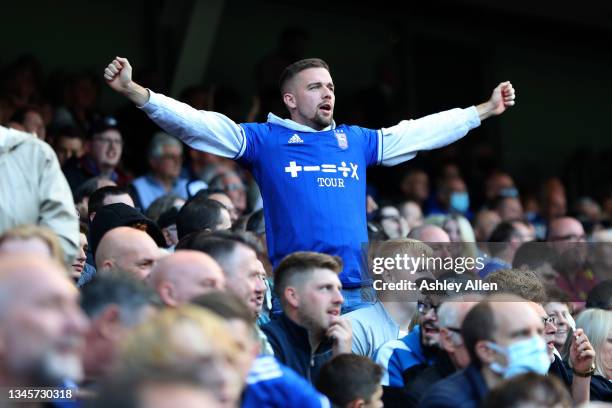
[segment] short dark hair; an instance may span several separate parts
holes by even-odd
[[[125,194],[129,194],[128,191],[120,187],[114,186],[106,186],[100,188],[96,190],[90,195],[88,203],[88,213],[91,214],[98,211],[104,206],[103,202],[107,196],[116,196]]]
[[[51,128],[49,133],[52,137],[55,144],[57,143],[60,138],[78,139],[85,140],[85,136],[81,130],[78,127],[70,125],[66,125],[58,127]]]
[[[323,365],[320,371],[316,384],[317,390],[326,395],[335,406],[343,407],[355,400],[362,399],[368,404],[379,386],[383,373],[382,367],[372,361],[367,357],[351,354],[342,354],[335,357]]]
[[[278,296],[283,299],[282,293],[294,276],[301,274],[310,272],[316,268],[333,270],[336,273],[340,273],[343,267],[342,261],[340,257],[321,253],[303,251],[301,252],[295,252],[282,259],[274,272],[274,288]]]
[[[222,204],[214,200],[203,198],[194,198],[188,200],[178,213],[176,221],[177,229],[177,234],[179,239],[197,231],[208,230],[212,231],[216,229],[221,220],[221,214],[223,210],[227,210]]]
[[[98,185],[101,178],[99,177],[93,177],[88,179],[79,185],[74,191],[74,203],[80,203],[85,197],[90,198],[91,194],[99,188]]]
[[[476,353],[475,347],[477,342],[484,340],[489,341],[494,341],[494,334],[497,329],[494,313],[492,308],[490,302],[485,300],[480,302],[471,309],[467,314],[463,322],[461,329],[461,334],[463,338],[465,346],[471,358],[471,362],[480,368],[481,363]]]
[[[126,324],[137,324],[138,314],[144,306],[156,306],[160,304],[159,300],[155,292],[150,288],[141,282],[126,274],[117,274],[113,273],[104,275],[98,274],[87,284],[81,288],[81,306],[84,312],[91,318],[96,316],[100,313],[108,306],[115,303],[121,310],[121,319]]]
[[[536,269],[546,263],[553,264],[556,256],[555,251],[545,243],[537,242],[525,242],[516,251],[512,264],[513,268],[517,268],[526,267],[532,270]]]
[[[608,279],[601,282],[591,289],[587,297],[586,304],[586,308],[597,308],[607,310],[612,310],[612,280]]]
[[[311,68],[323,68],[330,72],[329,67],[327,63],[321,59],[317,58],[310,58],[306,59],[303,59],[295,62],[286,67],[281,74],[279,81],[279,85],[281,96],[285,91],[286,84],[291,80],[299,73],[304,70]]]
[[[573,406],[570,395],[561,381],[553,375],[549,376],[543,376],[531,372],[519,375],[503,382],[489,392],[482,404],[482,408],[511,408],[522,406],[526,403],[530,406],[555,407],[569,408]]]
[[[250,215],[246,224],[246,231],[251,232],[256,235],[260,235],[265,233],[265,221],[263,209],[261,209],[254,212]]]
[[[495,256],[501,252],[507,247],[504,243],[509,243],[515,234],[516,233],[516,229],[513,221],[503,221],[497,225],[491,233],[488,239],[489,244],[488,245],[491,254]]]
[[[27,106],[27,107],[16,110],[13,114],[9,119],[9,121],[16,122],[22,124],[24,124],[26,115],[27,113],[32,112],[40,114],[40,109],[36,107],[31,105],[32,106]]]
[[[221,267],[225,274],[232,273],[230,262],[238,246],[242,245],[256,252],[256,248],[254,248],[248,240],[238,233],[227,231],[217,231],[213,232],[205,231],[199,231],[188,235],[181,239],[175,249],[189,249],[204,252],[213,258]]]
[[[243,321],[249,326],[255,323],[253,316],[253,314],[242,300],[232,293],[214,290],[198,296],[190,301],[195,305],[209,310],[218,315],[225,320],[236,319]]]

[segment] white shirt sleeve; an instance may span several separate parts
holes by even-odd
[[[477,109],[473,106],[465,109],[458,108],[434,114],[415,120],[405,120],[392,127],[381,129],[382,137],[382,157],[381,164],[387,166],[393,166],[414,158],[419,151],[440,148],[452,143],[466,135],[468,131],[480,125],[480,121]]]
[[[178,138],[193,148],[224,157],[234,159],[240,157],[246,148],[245,136],[241,127],[228,117],[219,113],[206,111],[199,111],[186,104],[149,90],[150,95],[147,103],[140,107],[152,120],[168,133]]]

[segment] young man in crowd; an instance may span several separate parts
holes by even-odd
[[[403,121],[393,127],[373,130],[355,126],[337,125],[333,119],[335,103],[335,89],[328,65],[324,61],[314,58],[297,61],[286,68],[280,78],[281,97],[292,119],[282,119],[270,113],[267,123],[238,124],[222,114],[197,110],[185,104],[143,88],[132,80],[132,68],[126,58],[117,57],[105,68],[104,77],[111,88],[128,98],[164,129],[194,148],[238,161],[251,171],[260,187],[263,197],[269,255],[275,267],[287,254],[304,249],[341,256],[344,264],[340,278],[346,292],[351,290],[354,296],[347,295],[346,310],[362,306],[361,292],[371,288],[361,261],[361,245],[368,242],[365,201],[366,197],[366,166],[383,165],[392,166],[412,159],[418,151],[438,148],[456,141],[486,118],[501,114],[515,104],[515,92],[509,81],[498,85],[487,102],[465,109],[456,109],[409,121]],[[315,229],[312,220],[320,220]]]
[[[343,299],[341,292],[342,287],[338,275],[342,268],[342,263],[338,257],[312,252],[296,252],[286,257],[279,265],[274,274],[274,288],[281,301],[283,312],[280,316],[263,327],[277,359],[297,372],[310,382],[315,382],[321,366],[333,356],[351,352],[352,333],[349,319],[340,316]]]

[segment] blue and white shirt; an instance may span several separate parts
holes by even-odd
[[[270,114],[266,123],[237,124],[222,114],[196,110],[188,105],[150,91],[149,101],[141,108],[168,133],[179,138],[193,148],[239,161],[252,172],[260,188],[263,199],[267,241],[270,260],[275,268],[284,256],[296,251],[315,251],[341,256],[345,265],[340,277],[345,288],[361,287],[369,281],[367,271],[362,266],[362,245],[367,244],[366,203],[366,167],[380,164],[390,166],[412,159],[418,151],[443,147],[461,138],[471,129],[479,125],[480,121],[476,108],[454,109],[415,120],[406,120],[392,127],[375,130],[354,126],[332,124],[321,131]]]
[[[312,385],[292,370],[278,363],[273,356],[260,356],[255,361],[247,377],[246,386],[241,403],[242,408],[276,407],[281,408],[291,406],[309,408],[328,408],[330,404],[328,399],[314,389]]]
[[[421,344],[421,335],[420,326],[416,325],[409,334],[398,340],[392,340],[382,345],[378,350],[375,357],[375,362],[383,367],[383,376],[380,383],[384,386],[395,387],[404,387],[403,373],[410,368],[417,365],[422,364],[432,365],[436,360],[426,357]]]

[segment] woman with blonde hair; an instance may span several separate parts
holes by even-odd
[[[576,320],[576,327],[582,328],[589,339],[596,353],[594,368],[591,379],[591,400],[599,400],[608,402],[612,402],[612,311],[608,311],[600,309],[587,309],[581,313]]]
[[[26,253],[48,257],[55,260],[62,265],[64,265],[64,254],[58,236],[51,230],[42,226],[27,224],[10,229],[4,232],[0,237],[0,254],[7,253]]]

